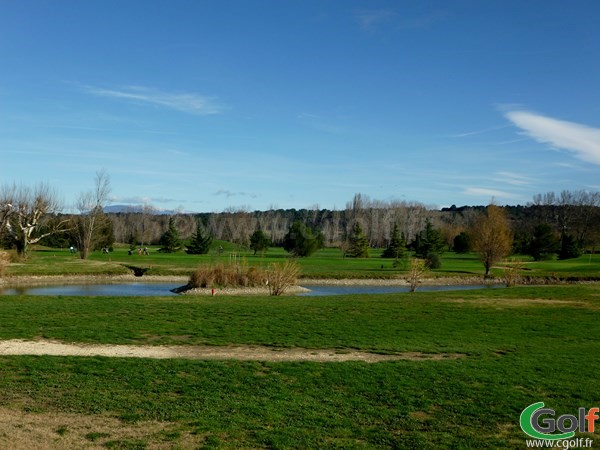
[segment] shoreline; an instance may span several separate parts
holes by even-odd
[[[172,291],[182,295],[210,296],[215,295],[269,295],[268,289],[264,286],[243,288],[232,287],[222,288],[215,288],[215,294],[211,288],[200,288],[184,289],[189,280],[189,276],[175,275],[150,275],[136,276],[132,274],[110,275],[34,275],[12,276],[0,278],[0,288],[31,287],[37,287],[63,285],[80,285],[135,283],[182,283]],[[295,286],[289,288],[283,295],[289,295],[310,292],[310,286],[409,286],[407,278],[391,278],[387,279],[363,278],[326,279],[314,278],[300,278]],[[505,284],[504,280],[497,278],[485,279],[481,276],[434,277],[422,279],[419,283],[419,287],[432,286],[456,286],[460,285],[471,286],[483,285],[492,286]],[[545,278],[524,280],[518,285],[578,284],[586,284],[597,283],[597,281],[585,281],[552,280]]]
[[[168,276],[148,275],[139,278],[132,274],[124,274],[120,275],[34,275],[12,276],[0,278],[0,287],[38,286],[64,285],[85,284],[115,284],[131,282],[161,283],[170,282],[176,283],[180,282],[185,283],[189,280],[189,276],[166,275]]]

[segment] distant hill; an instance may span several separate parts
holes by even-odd
[[[144,212],[144,205],[111,205],[104,207],[104,213],[139,213]],[[170,210],[160,210],[156,209],[151,212],[157,215],[171,215],[180,213],[182,211]]]

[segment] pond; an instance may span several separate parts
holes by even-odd
[[[53,286],[33,286],[31,287],[23,286],[7,288],[0,288],[0,295],[17,295],[64,296],[176,296],[171,290],[182,285],[182,283],[156,283],[132,282],[130,283],[106,284],[55,285]]]
[[[136,282],[129,283],[99,284],[62,285],[46,286],[23,286],[7,288],[0,288],[0,295],[22,295],[59,296],[176,296],[171,290],[181,286],[182,283]],[[375,294],[408,292],[409,288],[405,286],[342,285],[341,285],[302,285],[302,287],[308,288],[311,292],[296,294],[300,296],[323,296],[357,294]],[[433,291],[468,290],[486,288],[494,288],[503,287],[503,285],[485,285],[456,285],[420,286],[418,292]]]
[[[397,293],[405,293],[410,291],[409,286],[381,286],[359,285],[302,285],[311,291],[309,292],[298,294],[300,296],[327,296],[336,295],[359,294],[374,294]],[[445,285],[419,286],[417,290],[419,292],[465,290],[469,290],[489,288],[501,288],[505,285],[482,285]]]

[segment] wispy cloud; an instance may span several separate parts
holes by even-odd
[[[583,161],[597,165],[600,165],[600,129],[587,126],[572,122],[560,120],[544,116],[531,112],[522,110],[505,112],[505,115],[511,122],[522,130],[524,134],[541,143],[548,144],[555,148],[569,151],[577,158]]]
[[[501,171],[503,172],[497,172],[496,174],[499,180],[504,183],[516,186],[523,186],[532,184],[534,180],[530,177],[515,173],[511,172]]]
[[[443,19],[447,18],[447,12],[440,10],[433,10],[425,14],[411,16],[400,13],[393,9],[362,9],[354,11],[354,16],[360,27],[363,31],[370,32],[375,32],[385,25],[392,24],[395,29],[406,29],[410,30],[427,28]]]
[[[462,192],[466,195],[475,196],[483,196],[492,198],[509,199],[521,199],[521,196],[516,194],[500,190],[487,188],[477,187],[469,187]]]
[[[220,189],[214,193],[212,194],[215,196],[224,196],[227,198],[238,196],[248,196],[251,198],[257,198],[258,196],[257,194],[244,192],[236,192],[229,190],[224,189]]]
[[[375,31],[381,25],[386,22],[388,22],[399,15],[394,11],[389,9],[379,9],[377,10],[359,10],[355,12],[355,17],[359,24],[361,28],[365,31],[371,32]]]
[[[132,86],[116,89],[112,89],[89,86],[83,87],[84,92],[92,95],[120,100],[137,102],[171,109],[182,112],[198,115],[211,115],[223,113],[227,108],[221,104],[213,97],[209,97],[194,93],[174,93],[164,92],[151,88],[139,86]]]
[[[109,199],[112,203],[116,203],[136,205],[144,204],[159,203],[168,203],[178,201],[172,198],[158,197],[151,197],[137,196],[125,197],[113,196]]]
[[[490,127],[479,130],[472,131],[461,133],[454,134],[449,137],[459,138],[482,134],[506,128],[510,126],[511,125],[501,125],[503,126],[498,126]]]

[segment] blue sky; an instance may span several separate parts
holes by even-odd
[[[526,204],[534,194],[562,190],[600,190],[600,2],[593,0],[404,1],[298,0],[133,1],[129,0],[0,0],[0,184],[49,182],[61,193],[67,210],[79,193],[91,188],[95,172],[104,168],[111,177],[113,204],[151,204],[160,209],[179,208],[186,211],[220,211],[228,207],[267,208],[342,208],[358,192],[377,199],[419,201],[435,207],[486,204],[493,198],[498,204]]]

